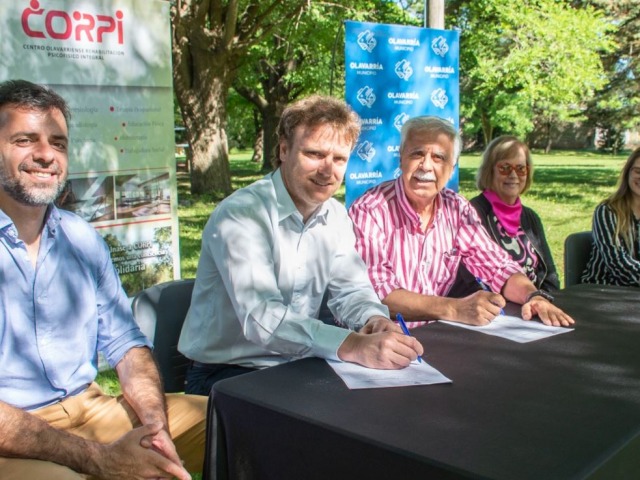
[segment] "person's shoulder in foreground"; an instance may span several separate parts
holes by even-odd
[[[539,291],[523,273],[518,265],[490,238],[469,202],[445,187],[454,169],[461,147],[460,135],[448,121],[435,117],[416,117],[408,120],[402,128],[400,147],[400,178],[366,192],[350,209],[357,238],[356,247],[367,265],[370,278],[379,296],[393,314],[400,313],[413,322],[437,319],[445,319],[478,325],[487,324],[497,316],[507,300],[522,304],[522,317],[527,320],[537,316],[547,325],[573,325],[573,319],[551,303],[550,297]],[[462,298],[446,298],[462,261],[477,279],[488,281],[489,287]]]
[[[373,293],[363,265],[353,247],[352,228],[343,206],[331,198],[341,185],[349,156],[360,132],[360,118],[343,102],[329,97],[313,96],[299,101],[286,108],[279,123],[274,172],[225,200],[212,214],[203,233],[202,247],[191,308],[182,331],[178,349],[197,363],[192,370],[207,369],[221,376],[220,369],[262,368],[306,356],[345,360],[376,368],[402,368],[422,351],[415,339],[404,337],[395,324],[388,319],[388,312]],[[325,292],[328,297],[328,306],[338,321],[348,329],[324,323],[317,318]],[[206,391],[212,380],[207,380],[201,390]],[[199,372],[189,371],[187,385],[190,375],[197,376]]]
[[[153,478],[171,476],[186,479],[190,477],[180,457],[195,471],[201,469],[203,460],[206,402],[190,395],[166,404],[158,372],[149,349],[150,344],[133,321],[130,306],[110,259],[108,247],[91,226],[73,214],[57,209],[53,204],[64,188],[68,172],[68,129],[69,109],[64,99],[48,88],[21,80],[0,82],[0,269],[3,273],[0,296],[4,308],[0,314],[0,450],[0,470],[5,478],[84,478],[81,474],[104,478]],[[101,350],[118,374],[123,393],[121,400],[104,394],[94,382],[97,352]],[[182,447],[168,435],[170,427],[174,437],[187,433],[193,444]],[[177,411],[191,416],[188,421],[173,422],[172,418]]]
[[[593,217],[592,233],[593,237],[593,244],[589,261],[581,279],[582,283],[590,283],[640,287],[640,147],[630,154],[620,174],[616,191],[608,198],[596,207]]]

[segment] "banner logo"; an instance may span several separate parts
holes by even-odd
[[[384,66],[380,63],[373,62],[351,62],[348,69],[356,71],[356,75],[376,75],[384,70]]]
[[[424,67],[424,72],[430,75],[431,78],[449,78],[449,76],[455,74],[455,69],[451,66],[430,66],[428,65]]]
[[[367,162],[371,162],[377,152],[373,146],[373,143],[367,140],[358,145],[356,152],[358,157]]]
[[[438,88],[432,92],[431,99],[432,103],[437,107],[441,109],[445,109],[444,108],[448,102],[448,98],[444,89]]]
[[[404,79],[402,80],[408,81],[413,74],[413,69],[410,62],[404,59],[395,64],[395,72],[399,78]]]
[[[112,16],[74,11],[71,15],[64,10],[50,10],[45,13],[45,9],[40,7],[39,0],[31,0],[30,7],[23,10],[21,17],[22,29],[27,36],[34,38],[49,38],[59,40],[67,40],[72,38],[76,41],[83,41],[103,43],[105,35],[116,33],[118,44],[124,44],[123,23],[124,13],[119,10]]]
[[[383,178],[382,172],[378,171],[372,171],[370,172],[364,172],[350,173],[348,178],[351,180],[356,181],[360,184],[375,184],[379,182],[379,180]]]
[[[412,105],[416,102],[420,100],[420,96],[418,92],[412,91],[414,92],[390,92],[387,94],[387,98],[393,101],[394,104],[401,105]]]
[[[365,69],[372,70],[379,70],[381,71],[385,69],[381,63],[357,62],[359,63],[354,62],[350,62],[349,67],[350,69],[355,70],[361,70]]]
[[[369,30],[365,30],[358,35],[357,39],[357,43],[361,49],[370,53],[373,51],[377,44],[374,34]]]
[[[432,49],[435,54],[444,57],[447,53],[449,51],[449,47],[446,40],[443,36],[438,36],[432,41],[431,46]]]
[[[393,126],[400,132],[405,122],[409,119],[409,115],[403,112],[402,112],[394,118]]]
[[[357,94],[357,98],[360,104],[367,107],[367,108],[371,108],[376,101],[376,97],[374,93],[372,88],[368,86],[365,86],[359,89]]]
[[[377,127],[383,125],[383,120],[379,117],[375,117],[371,118],[361,118],[361,126],[363,131],[367,131],[369,130],[373,131],[377,129]]]
[[[413,38],[404,38],[392,37],[388,39],[388,43],[393,46],[393,49],[399,51],[399,50],[412,51],[416,48],[420,48],[420,43],[419,39]]]

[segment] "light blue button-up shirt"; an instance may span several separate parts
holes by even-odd
[[[191,304],[178,345],[179,350],[190,359],[205,363],[222,363],[253,367],[267,367],[305,356],[337,359],[337,350],[350,331],[359,329],[372,315],[388,316],[388,309],[380,303],[370,284],[363,261],[355,251],[353,227],[343,205],[333,199],[327,201],[304,223],[285,187],[279,170],[251,185],[234,193],[217,206],[204,229],[201,252]],[[349,329],[326,324],[317,319],[323,295],[328,288],[330,294],[329,307],[340,322]]]
[[[0,400],[17,407],[29,410],[45,406],[82,391],[94,380],[97,372],[97,352],[102,351],[111,366],[115,366],[131,347],[150,344],[133,319],[129,301],[124,292],[112,263],[107,245],[94,228],[74,214],[49,207],[42,233],[36,268],[30,262],[24,242],[18,238],[16,229],[10,218],[0,210]]]

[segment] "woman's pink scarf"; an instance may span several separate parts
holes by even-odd
[[[484,190],[483,194],[490,203],[495,214],[498,220],[510,237],[515,237],[520,227],[520,221],[522,209],[521,201],[519,196],[513,206],[506,203],[494,192],[490,190]]]

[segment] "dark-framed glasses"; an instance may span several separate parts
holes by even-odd
[[[512,171],[516,172],[517,176],[522,177],[527,176],[529,169],[528,165],[513,165],[506,163],[502,163],[497,165],[498,171],[501,175],[506,176],[510,175]]]

